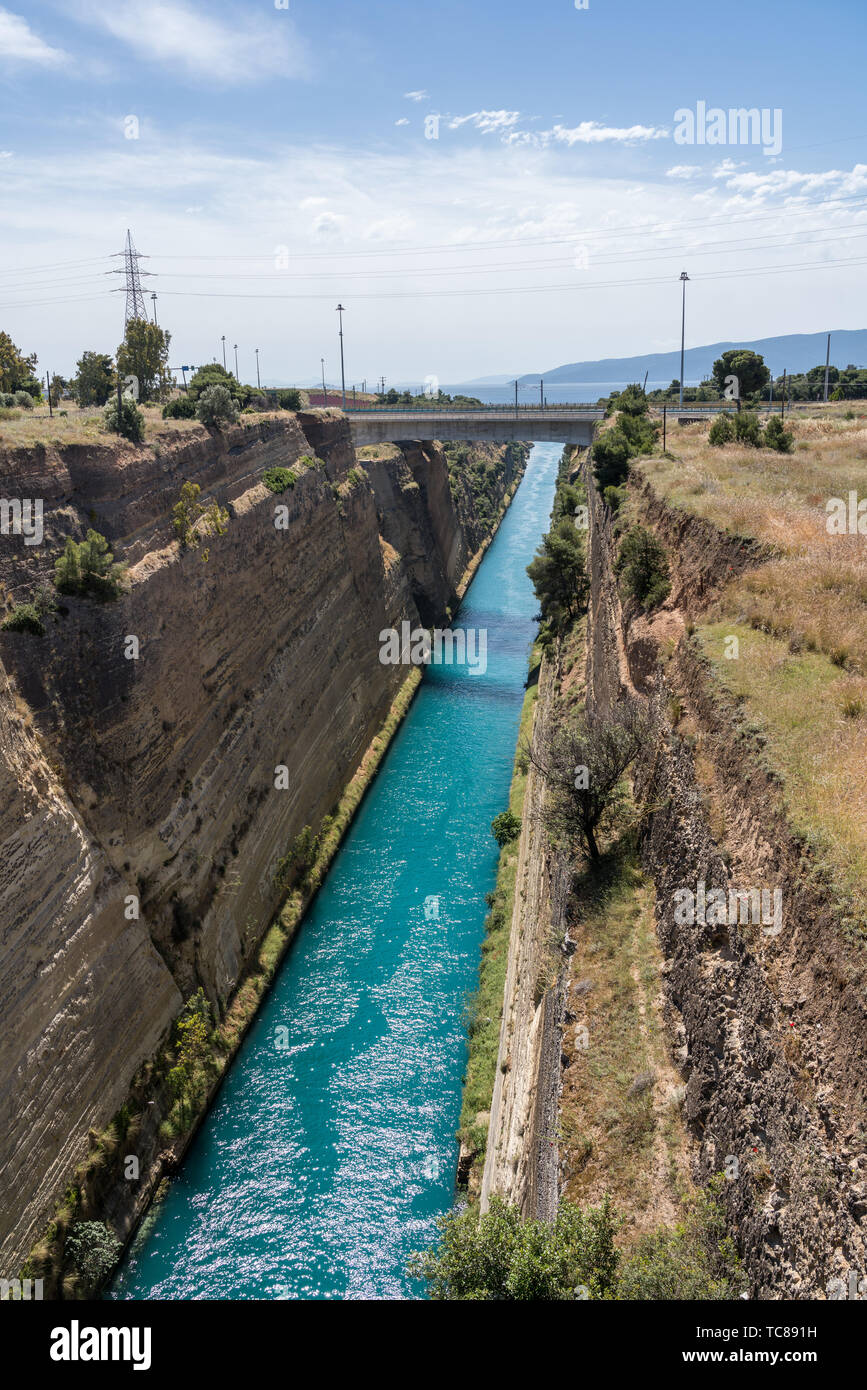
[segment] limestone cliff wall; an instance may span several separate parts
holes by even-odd
[[[98,445],[0,454],[0,493],[45,499],[45,543],[28,549],[17,536],[2,541],[0,579],[7,606],[48,578],[64,538],[97,527],[130,566],[128,592],[111,604],[65,598],[43,637],[0,632],[0,1008],[4,1023],[0,1045],[0,1274],[13,1274],[86,1147],[88,1128],[102,1126],[116,1112],[140,1063],[152,1054],[184,999],[201,985],[219,1010],[224,1007],[280,903],[273,873],[295,835],[330,813],[387,711],[407,670],[380,664],[378,634],[384,627],[444,620],[470,551],[451,493],[445,458],[437,446],[418,444],[364,471],[358,467],[346,420],[335,411],[253,419],[215,435],[195,426],[168,433],[150,448]],[[200,484],[202,503],[218,502],[230,512],[227,532],[190,551],[178,547],[170,512],[187,480]],[[295,486],[277,497],[262,482],[263,470],[292,466]],[[288,768],[288,787],[274,786],[277,767]],[[130,660],[130,636],[138,640],[138,657]]]

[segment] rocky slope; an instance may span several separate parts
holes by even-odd
[[[200,428],[162,435],[153,447],[43,448],[0,455],[0,493],[45,499],[45,542],[25,548],[21,537],[2,538],[0,578],[8,607],[49,578],[64,537],[96,527],[130,566],[128,592],[112,604],[66,598],[43,636],[0,633],[0,865],[0,1003],[5,1025],[0,1048],[0,1096],[6,1123],[0,1141],[0,1270],[11,1277],[86,1147],[88,1129],[101,1127],[116,1112],[139,1065],[152,1054],[184,1000],[201,985],[219,1013],[225,1006],[281,900],[273,878],[277,862],[304,825],[316,827],[335,805],[408,671],[380,663],[378,634],[384,627],[444,621],[475,547],[453,501],[445,457],[437,445],[409,446],[365,471],[358,466],[346,422],[336,411],[254,419],[214,435]],[[187,480],[200,484],[202,503],[217,502],[229,512],[227,531],[196,550],[180,548],[172,529],[172,508]],[[297,482],[277,497],[261,482],[265,468],[293,467]],[[520,471],[519,463],[499,488],[499,502]]]

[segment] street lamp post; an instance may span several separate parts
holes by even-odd
[[[321,359],[322,379],[322,383],[325,407],[327,407],[327,391],[325,381],[325,360],[323,356]]]
[[[259,350],[257,347],[255,350],[256,363],[257,383],[257,387],[261,389],[260,373],[259,366]]]
[[[342,322],[342,315],[345,310],[343,305],[338,303],[337,310],[339,317],[339,335],[340,345],[341,379],[342,408],[345,413],[346,407],[345,375],[344,364],[343,333]]]
[[[240,381],[239,380],[238,359],[238,347],[237,342],[234,346],[235,368],[235,372],[236,380]]]
[[[224,334],[221,338],[222,346],[223,360],[224,370],[228,369],[227,368],[226,359],[226,349],[225,347],[226,339]]]
[[[153,319],[154,325],[157,325],[157,308],[156,310],[157,292],[152,292],[150,297],[151,297],[153,305]]]
[[[682,328],[680,374],[679,405],[682,410],[684,399],[684,359],[685,337],[685,284],[690,279],[686,271],[682,271],[680,275],[680,280],[682,284]]]

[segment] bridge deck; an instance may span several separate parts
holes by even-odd
[[[450,411],[397,410],[379,409],[347,410],[355,445],[359,447],[368,444],[414,439],[471,440],[502,442],[517,440],[590,444],[596,424],[604,417],[603,409],[583,408],[505,408],[495,407]]]

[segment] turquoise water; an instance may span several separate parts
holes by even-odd
[[[405,1274],[408,1254],[435,1242],[435,1219],[453,1203],[468,999],[477,986],[486,894],[493,888],[498,854],[489,823],[507,802],[536,605],[525,569],[548,522],[561,446],[535,445],[519,490],[467,594],[455,627],[487,629],[487,669],[483,675],[446,665],[431,666],[213,1107],[148,1229],[133,1246],[110,1294],[116,1298],[345,1299],[420,1297],[424,1291]]]

